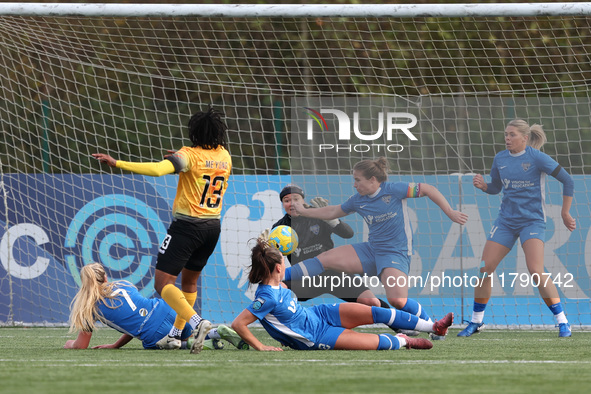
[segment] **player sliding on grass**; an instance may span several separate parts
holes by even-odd
[[[454,222],[464,224],[467,220],[467,215],[453,209],[442,194],[433,186],[424,183],[388,182],[388,162],[384,156],[376,160],[364,160],[356,163],[353,169],[354,187],[358,192],[341,205],[332,205],[307,210],[301,202],[294,202],[293,206],[301,216],[326,220],[335,219],[356,212],[362,216],[369,228],[368,242],[340,246],[288,268],[286,272],[285,281],[295,281],[307,276],[316,276],[328,269],[355,274],[366,274],[370,276],[379,276],[385,289],[388,302],[397,309],[416,315],[425,320],[430,320],[429,315],[416,300],[408,298],[408,276],[412,251],[412,232],[405,199],[427,196]],[[443,338],[432,336],[433,340]]]
[[[116,160],[109,155],[98,153],[92,155],[106,165],[131,171],[138,174],[156,176],[179,173],[177,192],[173,206],[173,220],[160,247],[155,272],[155,289],[168,304],[177,312],[177,319],[169,333],[163,337],[159,343],[160,347],[173,349],[181,346],[180,336],[186,321],[193,327],[195,340],[191,348],[191,353],[200,353],[205,336],[211,328],[211,323],[200,316],[193,307],[197,297],[197,281],[209,258],[215,249],[220,233],[220,220],[223,197],[226,190],[231,170],[231,157],[226,149],[227,139],[226,133],[227,127],[221,118],[223,114],[211,108],[206,112],[199,112],[192,116],[188,125],[189,137],[193,145],[184,147],[172,155],[157,163],[138,163]],[[181,273],[181,290],[176,287],[175,282]]]
[[[529,126],[524,120],[517,119],[508,123],[505,132],[506,149],[495,156],[491,170],[491,183],[486,183],[481,175],[474,176],[473,183],[475,187],[489,194],[497,194],[503,189],[503,197],[499,214],[489,234],[483,251],[481,273],[484,278],[475,289],[473,312],[471,322],[458,336],[467,337],[482,330],[484,311],[491,295],[491,276],[501,261],[509,252],[519,237],[525,256],[527,268],[533,279],[537,276],[540,284],[538,288],[541,296],[554,315],[559,327],[559,337],[571,337],[571,329],[563,310],[556,287],[551,278],[544,274],[544,249],[546,222],[544,203],[545,199],[545,182],[546,174],[550,174],[563,184],[562,221],[569,231],[573,231],[576,227],[575,219],[569,213],[573,198],[574,184],[572,177],[554,160],[539,150],[546,140],[545,133],[540,125]]]
[[[301,306],[282,282],[285,269],[284,256],[263,238],[259,238],[252,250],[249,280],[250,284],[258,284],[254,301],[232,322],[232,328],[254,349],[262,351],[282,351],[280,347],[264,345],[249,330],[248,325],[254,322],[258,319],[269,334],[283,345],[299,350],[327,350],[332,349],[355,350],[395,350],[403,347],[418,349],[430,349],[432,344],[427,338],[411,338],[403,334],[373,334],[356,332],[351,329],[366,324],[382,323],[394,328],[408,329],[429,332],[444,336],[453,321],[453,313],[448,313],[445,318],[435,323],[428,322],[406,312],[354,303],[324,304],[306,308]]]
[[[89,345],[97,320],[124,334],[113,344],[100,345],[92,348],[120,348],[135,338],[141,341],[145,349],[159,349],[158,342],[173,326],[176,314],[162,299],[149,299],[142,296],[134,285],[126,281],[119,281],[109,282],[104,267],[98,263],[93,263],[82,267],[81,272],[81,288],[72,301],[72,308],[70,318],[70,332],[78,332],[77,339],[67,341],[64,347],[68,349],[86,349]],[[211,343],[207,347],[212,349],[217,348],[214,342],[223,339],[228,341],[241,350],[249,348],[233,330],[225,326],[220,326],[210,331]],[[191,336],[192,328],[186,323],[181,335],[183,343]]]

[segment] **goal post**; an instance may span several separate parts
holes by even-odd
[[[146,297],[154,296],[153,279],[157,252],[170,221],[177,176],[144,177],[102,167],[90,154],[104,151],[121,160],[160,161],[168,151],[187,145],[186,126],[191,114],[212,105],[226,114],[234,173],[223,204],[221,239],[200,280],[198,306],[200,313],[215,323],[229,323],[250,301],[254,290],[246,284],[250,241],[284,215],[278,192],[290,182],[302,186],[308,200],[319,195],[338,205],[354,193],[350,170],[357,161],[386,155],[391,166],[391,180],[433,183],[453,205],[471,217],[465,226],[454,225],[429,199],[408,200],[414,239],[409,291],[435,318],[450,310],[467,319],[471,312],[473,286],[486,236],[500,207],[500,198],[483,193],[471,186],[474,173],[488,175],[494,155],[504,149],[503,130],[509,120],[519,117],[544,126],[549,140],[541,149],[559,162],[575,179],[575,197],[571,212],[579,227],[571,234],[561,222],[562,187],[553,177],[546,180],[547,230],[545,265],[559,289],[571,324],[580,328],[590,326],[591,215],[589,197],[591,162],[586,151],[591,145],[591,33],[591,3],[433,4],[233,4],[112,4],[0,3],[0,325],[37,324],[66,325],[69,304],[79,286],[79,268],[94,261],[103,262],[111,278],[132,281]],[[522,250],[516,246],[500,265],[486,319],[493,326],[529,328],[554,326],[553,318],[530,283]],[[354,228],[355,238],[346,240],[333,236],[336,246],[367,240],[367,225],[353,214],[342,219]],[[379,282],[368,283],[379,297],[386,298]],[[329,295],[306,304],[332,301]]]

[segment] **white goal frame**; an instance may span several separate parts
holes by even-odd
[[[591,2],[527,3],[497,3],[475,4],[462,3],[452,4],[374,4],[370,6],[362,4],[197,4],[134,4],[94,3],[26,3],[10,2],[0,4],[0,17],[52,17],[65,18],[90,17],[94,18],[111,17],[133,18],[144,17],[174,18],[179,17],[212,18],[393,18],[442,18],[513,17],[591,17]],[[7,199],[15,197],[2,179],[5,174],[0,166],[0,223],[3,216],[9,218]],[[470,168],[460,163],[460,173],[451,173],[454,194],[457,187],[461,190],[467,184],[465,175],[470,175]],[[20,323],[12,320],[10,313],[5,322],[0,314],[0,325],[12,325]],[[256,197],[260,200],[277,198],[266,190]],[[269,183],[275,182],[280,190],[279,182],[285,183],[286,178],[280,172],[278,180],[271,177]],[[472,291],[464,293],[461,299],[471,304]],[[274,219],[282,213],[280,206],[274,206]],[[51,326],[54,322],[34,322]],[[14,301],[11,289],[10,300],[11,308]],[[8,222],[5,229],[0,229],[7,233],[10,226]],[[464,312],[466,305],[462,302],[461,308]],[[460,198],[460,209],[465,202]],[[461,159],[462,150],[456,153]],[[238,253],[232,249],[229,254]],[[498,207],[493,202],[494,210]],[[8,274],[8,281],[12,279]],[[547,324],[542,327],[547,328]]]

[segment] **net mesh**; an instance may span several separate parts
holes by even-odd
[[[283,215],[277,192],[286,184],[296,180],[312,194],[328,194],[332,203],[342,203],[352,192],[350,174],[354,162],[382,155],[375,151],[329,152],[319,157],[300,141],[293,142],[294,117],[307,118],[299,99],[326,105],[327,100],[370,99],[361,115],[360,129],[368,130],[375,126],[375,114],[385,107],[419,113],[418,144],[398,132],[393,139],[403,150],[387,154],[395,178],[434,182],[454,204],[478,204],[481,220],[480,243],[498,209],[499,199],[477,202],[469,181],[452,173],[489,173],[494,155],[504,148],[502,133],[507,120],[518,116],[545,125],[549,141],[543,149],[577,179],[577,194],[572,212],[578,219],[586,216],[589,203],[586,191],[591,162],[585,148],[591,146],[590,112],[588,82],[591,77],[591,23],[588,17],[571,17],[345,18],[84,17],[74,18],[1,16],[0,21],[0,173],[3,196],[0,295],[0,321],[66,323],[68,303],[77,289],[77,269],[94,260],[105,262],[112,277],[131,279],[151,297],[155,256],[169,220],[176,178],[154,179],[103,169],[90,155],[100,150],[124,161],[160,161],[168,151],[188,144],[185,127],[191,114],[212,105],[224,111],[229,128],[234,181],[225,203],[221,242],[203,276],[199,308],[220,322],[229,321],[249,300],[244,278],[249,251],[242,244]],[[441,254],[450,225],[433,204],[415,208],[429,213],[427,223],[416,221],[416,248],[423,276],[446,258],[450,267],[476,269],[481,246],[464,231],[447,258]],[[579,289],[568,294],[569,298],[586,298],[589,287],[585,250],[586,236],[581,229],[550,252],[572,274]],[[522,319],[511,301],[494,311],[497,324],[549,324],[536,298],[524,307],[537,310]],[[473,294],[468,289],[456,289],[445,303],[464,308]],[[550,189],[549,201],[560,205],[561,188]],[[580,324],[587,324],[577,303],[572,304]],[[350,219],[360,237],[365,236],[363,224]],[[423,303],[436,309],[441,301],[429,300]],[[313,163],[313,176],[307,176],[308,163]]]

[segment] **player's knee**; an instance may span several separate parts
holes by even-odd
[[[396,309],[403,309],[405,306],[407,302],[407,298],[388,298],[388,302]]]
[[[530,276],[536,278],[536,279],[546,277],[549,275],[547,274],[545,274],[545,272],[543,268],[541,270],[536,267],[534,268],[533,266],[532,268],[528,267],[528,269]]]
[[[491,276],[494,272],[496,268],[496,265],[491,264],[486,262],[487,261],[483,261],[481,262],[480,271],[480,279],[484,279]]]
[[[175,284],[175,280],[169,278],[171,278],[171,277],[165,274],[163,275],[161,271],[157,270],[156,271],[154,283],[154,288],[156,292],[160,295],[164,287],[169,284]],[[175,279],[177,278],[172,277]]]
[[[357,302],[363,304],[370,306],[374,306],[379,307],[381,304],[378,298],[372,297],[368,298],[366,297],[362,298],[361,295],[358,299],[357,297]]]
[[[154,290],[160,295],[161,295],[164,284],[156,282],[154,284]]]

